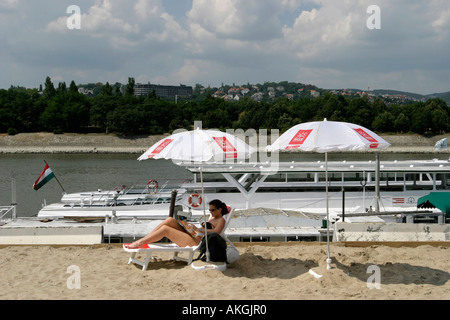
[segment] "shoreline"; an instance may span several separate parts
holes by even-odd
[[[4,134],[0,134],[0,154],[57,154],[61,153],[80,154],[90,153],[109,154],[139,154],[145,152],[150,146],[169,135],[137,136],[123,137],[112,134],[73,134],[69,133],[61,134],[57,134],[40,132],[38,133],[22,133],[12,136]],[[430,154],[450,154],[450,148],[438,151],[435,150],[434,146],[437,141],[447,137],[450,141],[450,134],[439,135],[429,138],[418,135],[384,135],[380,136],[392,145],[386,150],[377,151],[383,153],[407,153]],[[372,153],[376,151],[365,151],[359,153]],[[332,152],[335,153],[349,153],[347,152]],[[304,153],[315,153],[313,152],[301,152]]]
[[[64,146],[54,147],[56,146],[48,147],[39,147],[26,146],[22,147],[0,147],[0,154],[134,154],[138,155],[143,153],[148,149],[143,149],[139,147],[122,147],[124,146],[116,147],[76,147]],[[450,154],[450,147],[445,150],[437,151],[432,147],[391,147],[387,150],[379,151],[380,154],[429,154],[434,155],[443,154]],[[355,151],[351,152],[333,152],[333,154],[364,153],[376,153],[373,151]],[[316,152],[298,152],[296,153],[313,154]]]

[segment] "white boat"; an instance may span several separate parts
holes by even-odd
[[[432,192],[450,192],[450,161],[433,159],[425,161],[382,161],[379,165],[379,181],[377,189],[376,179],[377,165],[376,161],[340,161],[328,162],[329,182],[329,210],[332,218],[336,220],[339,213],[352,214],[370,212],[399,212],[417,211],[417,199]],[[326,212],[326,197],[325,164],[322,160],[313,162],[286,162],[275,165],[269,163],[216,165],[203,165],[205,202],[218,198],[240,209],[268,208],[318,214],[324,216]],[[181,164],[194,174],[194,182],[181,185],[188,191],[183,197],[183,204],[188,204],[186,198],[193,192],[200,193],[201,187],[197,180],[199,165]]]
[[[338,214],[344,213],[385,212],[399,212],[417,210],[417,200],[431,192],[450,192],[450,161],[433,159],[424,161],[381,161],[378,166],[376,161],[328,161],[329,185],[329,206],[330,216],[336,220]],[[203,164],[202,168],[204,176],[205,203],[213,199],[218,198],[236,209],[265,208],[287,210],[322,215],[326,215],[325,172],[325,161],[307,162],[257,163]],[[160,219],[167,217],[169,210],[172,187],[166,185],[154,192],[146,188],[126,188],[114,190],[88,192],[64,195],[60,203],[47,205],[40,210],[38,217],[52,218],[57,217],[104,217],[109,216]],[[177,195],[176,204],[181,205],[191,211],[194,217],[203,215],[201,206],[191,204],[192,194],[201,194],[201,185],[197,179],[200,169],[198,165],[178,163],[194,174],[194,180],[176,185]],[[378,189],[376,181],[376,172],[379,172]]]
[[[167,217],[173,190],[177,191],[175,202],[182,200],[182,195],[187,191],[184,189],[180,189],[181,182],[174,184],[174,181],[165,181],[163,185],[159,186],[158,182],[154,180],[150,180],[147,184],[134,184],[131,186],[120,185],[112,189],[106,190],[99,189],[94,191],[64,194],[60,202],[47,205],[45,202],[38,214],[38,218],[58,218],[83,217],[87,218],[110,217],[129,217],[159,219],[163,219]]]
[[[73,206],[107,207],[118,206],[130,206],[152,204],[170,203],[171,197],[171,192],[173,185],[169,185],[167,180],[161,188],[160,188],[156,180],[151,180],[147,185],[141,185],[133,184],[132,186],[120,185],[110,190],[105,190],[99,189],[95,191],[75,193],[63,194],[61,201],[62,203],[69,204]],[[177,186],[176,187],[178,192],[182,193],[186,190],[179,190]]]

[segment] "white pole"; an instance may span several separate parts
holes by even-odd
[[[365,180],[366,178],[365,171],[363,171],[363,179],[364,183],[363,188],[363,211],[365,211],[365,192],[366,180]]]
[[[376,152],[376,165],[375,172],[376,178],[375,176],[376,181],[375,188],[375,204],[376,212],[379,213],[380,211],[379,200],[380,202],[380,167],[379,152]]]
[[[17,209],[16,186],[15,173],[14,171],[11,179],[12,195],[12,201],[11,205],[14,207],[12,214],[12,219],[14,222],[17,218]]]
[[[328,165],[327,152],[325,152],[326,170],[326,204],[327,224],[327,252],[328,250],[327,257],[327,261],[326,259],[327,264],[327,268],[328,270],[331,269],[330,247],[330,243],[329,238],[330,237],[329,232],[330,219],[329,218],[329,207],[328,188]]]

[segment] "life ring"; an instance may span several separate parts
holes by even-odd
[[[152,179],[148,181],[147,186],[147,187],[149,191],[149,193],[151,189],[155,189],[155,193],[156,191],[157,190],[159,185],[157,180]]]
[[[188,200],[190,206],[195,208],[200,206],[202,203],[202,197],[198,194],[195,193],[191,195],[190,196]],[[196,201],[198,202],[194,202],[194,204],[192,200],[195,198],[199,199]]]

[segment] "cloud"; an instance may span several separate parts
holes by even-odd
[[[17,8],[19,4],[19,0],[0,0],[0,9],[12,9]]]
[[[157,0],[139,0],[135,3],[134,8],[137,17],[142,21],[153,18],[153,17],[158,16],[162,13],[162,5],[161,1]]]
[[[308,11],[302,11],[291,28],[287,26],[283,28],[284,41],[289,47],[289,49],[295,51],[299,59],[305,61],[321,59],[331,57],[342,48],[348,48],[350,51],[356,43],[360,42],[363,31],[364,33],[366,8],[361,2],[353,1],[351,4],[345,1],[328,1],[330,2],[321,1],[321,8]]]
[[[281,36],[281,24],[276,13],[280,11],[281,7],[276,1],[264,0],[193,0],[192,8],[188,13],[189,23],[194,24],[214,34],[221,39],[228,39],[252,41],[262,41],[275,38]]]
[[[123,14],[124,9],[127,8],[124,4],[129,2],[122,0],[106,0],[102,1],[97,1],[94,5],[89,8],[87,13],[82,13],[80,18],[81,22],[81,29],[83,33],[88,33],[92,36],[99,37],[116,34],[121,35],[126,34],[139,33],[139,27],[137,24],[126,21],[133,16],[128,16]],[[46,31],[51,32],[57,32],[66,33],[69,31],[66,24],[69,14],[50,22],[47,26]]]
[[[207,78],[207,76],[211,70],[211,63],[208,61],[197,60],[185,59],[183,65],[175,69],[167,76],[163,76],[153,77],[151,80],[152,83],[165,83],[177,85],[181,83],[182,84],[190,83],[191,84],[195,83],[197,79],[202,78]]]
[[[0,0],[0,29],[9,31],[0,34],[2,45],[0,66],[6,75],[1,81],[1,87],[9,87],[11,79],[19,79],[21,74],[24,82],[42,79],[51,72],[69,81],[74,77],[76,82],[97,81],[121,81],[133,76],[143,82],[151,81],[192,84],[199,83],[218,85],[222,83],[261,83],[265,81],[296,81],[315,84],[321,87],[391,87],[395,89],[420,92],[448,90],[450,78],[447,54],[450,50],[450,11],[446,0],[396,0],[378,0],[376,4],[381,8],[381,30],[369,30],[365,24],[368,18],[367,7],[376,3],[368,0],[180,0],[175,4],[167,0],[77,0],[81,10],[81,30],[69,30],[66,25],[69,15],[66,11],[69,2],[46,0],[24,4],[18,0]]]
[[[174,20],[174,17],[165,12],[160,14],[159,19],[161,27],[161,30],[150,31],[146,35],[146,39],[152,40],[156,40],[160,42],[177,42],[185,40],[187,37],[187,31],[183,29],[181,25]]]
[[[391,86],[400,89],[407,89],[409,83],[417,89],[424,86],[410,77],[413,74],[417,74],[417,70],[438,68],[445,65],[444,48],[449,48],[448,41],[440,35],[443,31],[440,24],[446,21],[446,11],[442,11],[442,1],[423,2],[419,1],[394,1],[381,0],[377,2],[381,10],[381,30],[367,30],[366,22],[370,15],[365,12],[371,2],[367,1],[339,1],[323,0],[315,2],[320,6],[309,11],[302,11],[292,26],[284,26],[283,31],[283,48],[295,53],[300,70],[308,70],[309,78],[316,78],[316,85],[327,87],[340,87],[335,79],[340,79],[343,87],[345,82],[364,88],[364,83],[373,83],[379,87]],[[437,51],[430,51],[433,47],[442,49]],[[316,77],[312,70],[321,75]],[[439,82],[433,79],[433,85]]]

